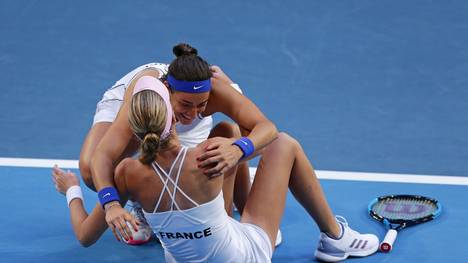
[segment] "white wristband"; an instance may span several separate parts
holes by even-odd
[[[70,207],[70,204],[73,199],[78,198],[82,200],[82,201],[84,200],[83,197],[81,189],[81,187],[77,185],[73,185],[75,186],[71,186],[66,192],[66,195],[68,207]]]
[[[240,93],[243,94],[243,93],[238,84],[236,83],[232,83],[229,85]]]

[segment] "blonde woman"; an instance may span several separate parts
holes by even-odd
[[[313,169],[299,143],[283,132],[268,146],[264,149],[250,194],[239,222],[229,217],[224,209],[222,186],[227,174],[208,178],[199,167],[198,157],[206,153],[206,141],[191,149],[181,145],[174,127],[175,120],[166,87],[154,77],[146,76],[139,79],[135,86],[129,108],[129,121],[133,133],[142,140],[140,160],[126,158],[116,168],[114,180],[123,204],[128,199],[137,200],[142,206],[146,219],[161,242],[165,252],[166,262],[270,262],[278,229],[284,209],[288,187],[319,227],[321,232],[319,244],[315,254],[318,259],[331,262],[343,260],[350,256],[368,256],[378,249],[378,239],[375,235],[359,233],[351,229],[342,217],[335,218],[328,205]],[[95,241],[107,227],[101,206],[97,205],[89,217],[84,210],[74,175],[55,169],[54,176],[59,191],[66,192],[76,236],[86,245],[88,241]],[[127,238],[131,235],[121,226],[113,226],[112,230],[118,240],[122,237]],[[215,142],[220,145],[231,144],[237,145],[235,139],[221,138],[212,138],[211,143]],[[247,150],[243,146],[239,146],[242,152]],[[358,241],[360,246],[354,246]]]
[[[138,148],[139,142],[131,131],[127,115],[133,89],[137,81],[144,76],[151,76],[163,80],[171,94],[170,99],[177,122],[176,127],[181,143],[191,148],[209,137],[219,136],[228,137],[240,137],[241,133],[249,138],[250,148],[260,150],[274,139],[277,134],[276,128],[249,99],[241,94],[239,90],[219,67],[211,66],[198,55],[198,51],[187,44],[179,44],[172,49],[177,58],[169,65],[154,63],[144,65],[127,74],[105,93],[102,101],[98,103],[94,123],[83,145],[80,156],[80,172],[87,186],[96,191],[106,212],[106,218],[109,225],[125,225],[124,221],[130,222],[135,226],[135,217],[143,221],[141,209],[132,209],[132,215],[119,205],[119,197],[114,186],[113,176],[116,165],[124,158],[133,155]],[[237,163],[243,154],[238,147],[228,144],[219,145],[207,142],[208,153],[199,159],[202,166],[208,162],[217,162],[215,167],[203,166],[206,176],[217,176],[232,168],[237,169],[236,175],[225,181],[224,199],[227,211],[232,211],[233,198],[238,209],[242,212],[250,187],[249,174],[247,162]],[[234,121],[236,125],[224,122],[212,127],[211,115],[217,112],[223,113]],[[143,238],[129,242],[135,244],[146,241],[150,236],[145,234]],[[142,227],[145,233],[150,233],[150,229]],[[236,187],[234,192],[234,181]]]
[[[100,196],[109,196],[113,198],[101,199],[103,207],[110,206],[106,210],[108,224],[118,224],[125,220],[134,223],[136,218],[144,222],[141,211],[137,203],[131,203],[131,215],[119,205],[112,178],[115,167],[123,158],[134,155],[140,143],[132,133],[128,123],[127,110],[135,82],[142,76],[151,76],[164,80],[170,91],[174,114],[177,120],[176,128],[182,145],[193,147],[210,137],[220,136],[227,137],[241,137],[241,129],[244,135],[249,135],[258,150],[276,137],[276,128],[247,97],[242,95],[238,86],[217,66],[210,66],[198,53],[196,49],[187,44],[178,44],[172,49],[177,58],[169,65],[160,63],[150,63],[134,69],[119,80],[106,92],[97,106],[93,124],[82,146],[79,165],[81,175],[86,185]],[[224,188],[225,208],[231,216],[233,200],[241,213],[250,189],[249,173],[247,161],[237,166],[241,154],[238,148],[230,145],[224,145],[205,157],[211,161],[216,160],[218,165],[205,170],[206,176],[215,176],[233,167],[237,167],[235,175],[226,180]],[[221,122],[213,127],[212,113],[220,112],[231,118],[236,123]],[[152,231],[147,227],[145,231],[140,231],[139,237],[129,242],[131,244],[140,244],[148,241]],[[208,147],[217,145],[207,144]],[[147,225],[141,224],[142,229]]]

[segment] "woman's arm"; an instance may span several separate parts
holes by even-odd
[[[255,151],[256,152],[249,157],[253,156],[277,137],[277,130],[275,125],[268,119],[264,115],[253,102],[230,86],[232,82],[221,70],[219,67],[213,66],[212,90],[210,94],[210,100],[206,110],[206,114],[212,114],[216,112],[222,112],[236,122],[244,133],[253,144]],[[244,153],[238,146],[226,143],[208,143],[207,152],[199,157],[200,167],[205,168],[204,173],[213,176],[223,173],[233,166],[242,158]],[[215,163],[217,163],[216,167],[208,169],[206,168]],[[242,159],[248,159],[248,155]]]
[[[105,220],[105,214],[98,202],[89,216],[84,209],[83,202],[79,199],[74,199],[70,204],[70,214],[74,232],[77,239],[78,239],[82,246],[87,247],[92,245],[100,238],[107,228],[108,226]]]
[[[129,84],[124,97],[124,101],[115,120],[110,127],[99,143],[95,151],[91,164],[91,170],[96,189],[99,191],[105,188],[114,186],[114,170],[121,158],[125,150],[131,141],[133,136],[128,120],[128,111],[132,96],[134,86],[137,80],[142,76],[148,75],[158,77],[160,73],[156,70],[148,69],[137,74]],[[118,201],[107,202],[104,207],[105,211],[105,217],[106,221],[118,239],[117,231],[126,239],[132,237],[130,228],[125,222],[130,222],[134,229],[137,229],[137,221],[120,205]]]
[[[125,94],[123,103],[115,120],[110,127],[99,143],[93,155],[91,166],[92,176],[97,190],[110,186],[114,186],[113,175],[114,177],[114,169],[132,138],[133,134],[128,122],[128,110],[131,98],[131,89],[128,88]]]
[[[92,175],[95,186],[98,191],[106,187],[114,187],[114,170],[133,136],[131,129],[128,122],[128,109],[132,94],[133,88],[129,87],[126,91],[123,104],[116,118],[96,148],[91,164]],[[118,201],[113,201],[105,204],[105,220],[118,240],[120,236],[114,231],[117,231],[126,239],[132,238],[132,233],[126,222],[129,222],[134,229],[137,229],[137,223],[127,210],[124,209]]]
[[[107,224],[105,220],[105,216],[104,212],[99,204],[97,204],[89,216],[84,208],[83,201],[81,198],[74,198],[69,202],[70,215],[74,233],[77,239],[78,239],[82,246],[87,247],[95,243],[107,228]],[[55,166],[52,172],[52,176],[57,190],[64,195],[71,186],[79,186],[79,181],[73,172],[66,172]]]

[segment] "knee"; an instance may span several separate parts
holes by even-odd
[[[296,152],[301,149],[300,143],[294,138],[288,134],[284,132],[280,132],[278,135],[277,139],[272,143],[275,144],[279,147],[281,147],[282,152],[283,151]]]
[[[241,136],[241,133],[239,128],[237,124],[232,123],[225,121],[218,123],[212,130],[210,134],[210,137],[220,137],[233,138],[233,137],[237,138]]]
[[[91,158],[81,157],[80,156],[79,164],[79,168],[82,179],[87,186],[91,189],[95,191],[95,188],[91,173]]]

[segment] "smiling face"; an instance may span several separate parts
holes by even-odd
[[[175,116],[178,122],[185,125],[191,124],[198,115],[204,111],[206,107],[210,93],[209,91],[211,86],[210,81],[213,74],[208,63],[202,58],[198,56],[198,51],[194,48],[187,44],[182,43],[173,48],[173,52],[177,57],[169,66],[165,83],[167,87],[171,90],[171,102]]]
[[[182,124],[186,125],[191,124],[194,119],[201,113],[204,111],[208,102],[210,92],[197,93],[176,92],[171,93],[171,102],[176,119]]]

